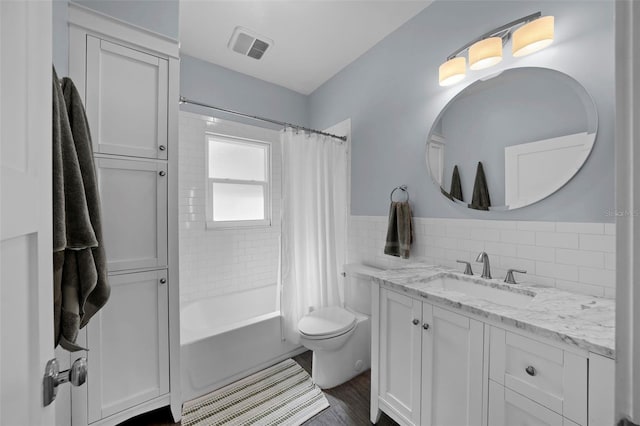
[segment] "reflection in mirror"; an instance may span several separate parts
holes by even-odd
[[[564,73],[544,68],[514,68],[475,82],[464,89],[447,104],[433,125],[427,142],[427,164],[432,178],[446,197],[458,204],[466,206],[471,203],[478,162],[482,163],[492,205],[488,210],[508,210],[530,205],[552,194],[568,182],[580,169],[591,152],[597,131],[597,113],[593,100],[579,83]],[[459,178],[453,173],[457,165]]]

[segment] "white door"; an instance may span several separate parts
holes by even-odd
[[[97,158],[96,163],[103,214],[104,242],[109,273],[126,270],[167,267],[167,164],[163,162],[139,160],[127,160],[111,158]]]
[[[110,275],[109,280],[111,287],[110,301],[92,320],[87,327],[87,338],[88,348],[87,359],[92,369],[92,376],[88,378],[88,423],[94,422],[169,392],[168,324],[168,283],[166,270],[116,275]]]
[[[409,297],[382,288],[381,292],[380,305],[380,387],[379,394],[384,403],[407,423],[416,425],[420,424],[420,389],[421,367],[420,363],[422,302]]]
[[[91,129],[95,152],[128,156],[167,159],[168,147],[167,143],[168,61],[158,57],[91,36],[87,36],[86,55],[86,110]]]
[[[422,340],[422,395],[421,424],[425,426],[446,425],[468,425],[480,426],[482,422],[483,337],[484,333],[483,323],[455,313],[424,303],[423,307]]]
[[[53,315],[52,252],[51,131],[52,125],[51,2],[0,1],[0,188],[1,192],[0,209],[0,373],[0,425],[50,425],[55,423],[54,404],[43,408],[42,381],[46,363],[54,355]]]

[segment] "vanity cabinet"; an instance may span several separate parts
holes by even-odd
[[[583,426],[587,425],[588,362],[586,354],[579,354],[492,326],[490,330],[490,361],[489,366],[490,396],[489,424],[501,424],[502,412],[507,416],[505,425],[513,424],[508,419],[513,417],[514,411],[508,407],[521,407],[521,411],[530,415],[536,414],[545,421],[540,424],[558,424],[551,422],[555,415],[560,416],[558,422],[563,423],[563,416],[567,420]],[[511,395],[512,391],[528,401],[518,399]],[[502,410],[498,401],[502,401],[504,406]],[[497,394],[492,396],[492,390]]]
[[[380,300],[380,366],[380,398],[381,404],[404,420],[406,424],[420,425],[421,364],[422,314],[422,302],[400,294],[382,288]]]
[[[373,338],[373,347],[378,347],[379,359],[379,407],[401,424],[416,425],[482,425],[483,326],[480,322],[393,291],[380,289],[380,310],[379,339]],[[372,416],[372,421],[377,420],[376,411]]]
[[[525,425],[572,426],[601,426],[613,423],[614,361],[574,346],[555,342],[481,317],[459,312],[408,294],[380,285],[372,294],[372,325],[371,422],[376,423],[382,410],[401,425],[455,425],[502,426]]]

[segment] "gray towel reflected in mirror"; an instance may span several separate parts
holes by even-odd
[[[463,196],[460,176],[457,164],[456,166],[455,164],[452,175],[450,193],[451,197],[460,201],[464,201]]]
[[[489,210],[491,203],[487,184],[483,167],[481,162],[478,162],[474,185],[471,204],[468,205],[469,208],[480,210]]]

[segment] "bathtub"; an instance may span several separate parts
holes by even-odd
[[[304,348],[281,340],[280,313],[277,308],[275,286],[267,286],[252,290],[190,302],[181,306],[181,374],[182,400],[186,401],[196,398],[280,361],[303,352]]]

